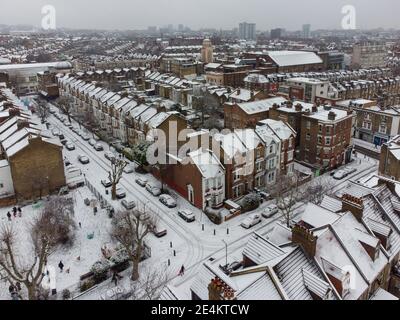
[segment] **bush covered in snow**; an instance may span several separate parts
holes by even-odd
[[[243,213],[256,210],[259,207],[262,200],[261,196],[260,195],[255,193],[251,193],[251,194],[246,195],[239,203],[242,209],[242,213]]]
[[[125,249],[121,249],[113,254],[110,259],[109,261],[112,263],[112,268],[118,272],[120,272],[128,268],[129,264],[130,257]]]
[[[215,224],[220,225],[222,222],[222,216],[219,210],[214,210],[210,208],[206,208],[204,212],[205,212],[206,216]]]
[[[111,266],[111,263],[107,260],[100,260],[93,264],[93,265],[91,268],[91,272],[93,272],[93,278],[97,284],[107,279],[108,272]]]

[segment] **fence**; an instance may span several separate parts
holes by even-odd
[[[113,206],[109,203],[95,187],[85,178],[85,183],[88,188],[93,194],[100,203],[101,207],[102,208],[106,208],[110,210],[114,210]]]

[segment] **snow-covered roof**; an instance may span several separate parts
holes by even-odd
[[[247,102],[251,100],[254,96],[255,95],[259,93],[259,91],[256,92],[249,90],[241,88],[232,92],[229,96],[230,99],[238,100],[243,102]]]
[[[399,298],[398,298],[392,294],[385,290],[380,287],[376,290],[376,292],[371,296],[370,300],[386,300],[384,301],[393,300],[399,300]]]
[[[189,153],[189,157],[193,164],[195,164],[199,171],[205,179],[209,179],[219,177],[224,175],[225,171],[224,167],[214,153],[210,150],[205,150],[205,151],[200,148],[196,151]]]
[[[331,224],[341,217],[340,215],[331,211],[324,209],[320,206],[316,205],[312,203],[308,203],[301,218],[301,220],[309,225],[313,228],[317,228]]]
[[[258,265],[262,264],[275,259],[284,255],[286,252],[271,242],[254,232],[251,237],[243,251],[243,255],[245,256],[253,262]]]
[[[287,124],[285,122],[271,119],[268,119],[260,121],[260,126],[264,125],[269,127],[276,136],[282,141],[283,141],[287,140],[296,135],[296,132]]]
[[[281,97],[275,97],[273,98],[265,99],[252,102],[243,103],[239,103],[237,104],[239,108],[240,108],[249,115],[268,111],[276,102],[276,104],[280,104],[287,101],[285,98]]]
[[[318,55],[313,52],[301,51],[268,51],[268,55],[278,66],[282,67],[300,65],[314,64],[318,64],[323,63],[322,59]]]

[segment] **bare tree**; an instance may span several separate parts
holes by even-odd
[[[109,171],[109,179],[112,185],[112,199],[116,201],[117,197],[116,192],[118,184],[120,181],[122,177],[123,172],[126,167],[128,163],[124,160],[122,159],[116,158],[111,160],[111,171]]]
[[[159,299],[162,292],[165,288],[167,284],[170,279],[170,276],[166,268],[160,268],[156,269],[151,267],[146,267],[142,270],[140,279],[136,281],[131,283],[130,293],[130,299],[135,300],[142,300],[155,301]]]
[[[331,195],[333,191],[334,183],[327,177],[319,177],[306,185],[300,190],[301,198],[304,203],[308,203],[310,202],[317,205],[321,204],[323,198],[327,195]]]
[[[154,226],[153,217],[146,211],[146,207],[144,205],[143,210],[138,209],[129,211],[118,212],[113,221],[111,233],[111,237],[122,245],[128,253],[132,262],[133,267],[132,271],[131,280],[135,281],[139,279],[139,266],[145,247],[144,238],[150,233]]]
[[[46,121],[50,114],[50,108],[47,104],[46,102],[40,101],[37,103],[37,107],[36,110],[41,120],[42,125]]]
[[[300,189],[300,178],[298,174],[293,174],[289,175],[281,175],[278,177],[276,185],[274,187],[274,192],[277,204],[282,213],[284,219],[287,227],[290,228],[293,219],[296,203],[302,199],[302,195]]]
[[[55,200],[47,203],[44,209],[32,222],[29,229],[29,237],[32,247],[31,254],[23,253],[17,245],[25,240],[20,238],[24,235],[18,233],[10,226],[4,225],[0,231],[0,267],[5,271],[7,279],[13,284],[19,283],[25,286],[29,300],[37,300],[41,291],[41,284],[44,277],[44,272],[48,258],[52,250],[59,244],[64,242],[65,238],[65,230],[69,234],[74,225],[70,216],[71,212],[66,210],[61,204]]]
[[[68,119],[68,120],[71,124],[71,114],[73,106],[74,103],[72,98],[70,97],[63,96],[58,99],[58,105],[62,112],[67,115]]]

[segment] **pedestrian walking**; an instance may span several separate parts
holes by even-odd
[[[185,268],[183,264],[180,270],[179,275],[179,276],[183,276],[185,272]]]
[[[9,212],[7,212],[7,216],[9,221],[11,221],[11,213]]]
[[[82,228],[81,222],[79,222],[79,227]]]
[[[62,272],[64,267],[64,265],[61,260],[60,263],[58,265],[59,269],[60,267],[60,272]]]
[[[15,211],[13,211],[13,215],[15,219],[17,216],[17,212]]]
[[[123,278],[121,277],[123,276],[120,276],[115,270],[113,273],[112,279],[112,283],[113,281],[116,287],[118,285],[118,281]]]
[[[18,207],[18,211],[17,209],[19,217],[22,217],[22,211],[21,207]]]

